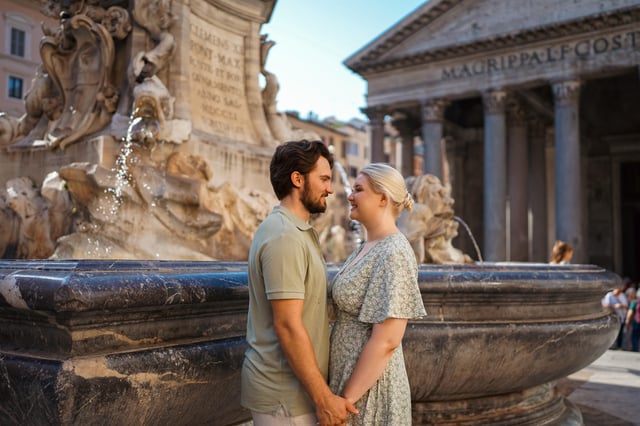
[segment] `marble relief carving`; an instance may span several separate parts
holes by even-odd
[[[66,4],[51,2],[45,8],[50,15],[60,15],[60,25],[56,28],[43,28],[44,36],[40,44],[42,66],[38,69],[30,90],[25,97],[25,114],[19,119],[13,119],[5,115],[0,116],[0,144],[43,145],[52,148],[58,147],[62,148],[79,141],[82,137],[100,130],[109,124],[119,102],[118,73],[114,68],[117,54],[113,39],[124,39],[132,29],[128,12],[120,6],[101,7],[100,5],[77,2]]]
[[[192,120],[209,119],[223,126],[233,125],[241,130],[221,131],[219,136],[247,143],[251,141],[246,92],[244,86],[246,43],[244,36],[191,14],[189,24],[191,43],[189,61],[179,72],[191,71],[192,83],[184,87],[169,80],[177,46],[172,29],[178,18],[173,15],[171,0],[148,0],[108,2],[98,0],[61,2],[48,0],[42,2],[47,15],[60,18],[60,26],[44,29],[45,36],[41,42],[42,63],[25,101],[25,115],[19,119],[0,113],[0,144],[27,153],[33,148],[46,147],[61,161],[53,175],[62,184],[58,192],[26,178],[8,180],[0,195],[0,213],[4,219],[0,253],[4,258],[165,258],[191,260],[245,259],[253,232],[276,202],[270,194],[250,188],[239,188],[228,183],[212,186],[213,171],[206,156],[195,143],[181,149],[176,146],[190,140]],[[91,140],[95,135],[112,150],[101,154],[114,157],[103,162],[63,160],[67,146]],[[174,114],[175,98],[168,87],[190,88],[198,99],[189,119],[177,119]],[[262,70],[271,82],[265,90],[265,110],[282,119],[275,109],[278,81],[264,67],[269,44],[264,44]],[[217,128],[213,125],[199,129],[215,140]],[[280,137],[293,136],[292,129],[283,122]],[[200,106],[216,108],[205,111]]]

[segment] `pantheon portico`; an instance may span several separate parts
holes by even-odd
[[[420,138],[423,148],[423,172],[434,174],[451,184],[457,215],[469,224],[482,249],[484,261],[547,261],[552,241],[559,239],[573,243],[575,263],[594,263],[639,280],[640,234],[640,125],[637,115],[640,92],[640,0],[584,0],[571,2],[515,0],[430,0],[346,60],[346,66],[363,77],[368,85],[366,110],[372,126],[371,161],[385,161],[383,146],[385,117],[391,117],[403,140],[403,164],[412,164],[414,138]],[[461,230],[457,247],[470,247]]]

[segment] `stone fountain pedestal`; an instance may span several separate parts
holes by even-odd
[[[149,261],[1,261],[0,269],[0,423],[8,425],[37,424],[62,425],[121,424],[200,424],[233,425],[250,420],[250,414],[239,405],[239,376],[245,346],[244,334],[248,302],[246,263]],[[600,307],[600,297],[620,279],[614,274],[591,265],[555,266],[532,264],[485,264],[446,266],[421,266],[419,281],[429,317],[409,323],[404,345],[412,392],[414,424],[582,425],[581,413],[555,390],[555,381],[587,366],[607,350],[618,330],[618,320]]]
[[[493,424],[498,425],[583,425],[581,413],[555,389],[555,381],[589,365],[608,349],[617,334],[619,323],[617,317],[602,309],[600,301],[608,289],[615,287],[619,277],[593,265],[556,265],[521,263],[485,264],[420,267],[419,280],[428,316],[410,324],[403,342],[412,390],[414,424],[461,425]]]

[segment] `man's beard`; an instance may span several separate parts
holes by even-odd
[[[326,211],[326,202],[322,204],[322,200],[314,201],[310,196],[311,192],[308,185],[308,181],[305,180],[303,191],[301,195],[301,201],[304,206],[311,214],[322,213]]]

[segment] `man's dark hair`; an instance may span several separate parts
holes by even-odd
[[[284,143],[278,146],[271,160],[270,167],[270,177],[272,186],[277,197],[280,200],[290,194],[293,188],[293,184],[291,180],[291,174],[296,171],[305,176],[314,168],[316,162],[320,156],[325,157],[328,161],[331,168],[333,168],[334,161],[333,156],[325,144],[321,141],[314,141],[302,140],[300,141],[292,141]]]

